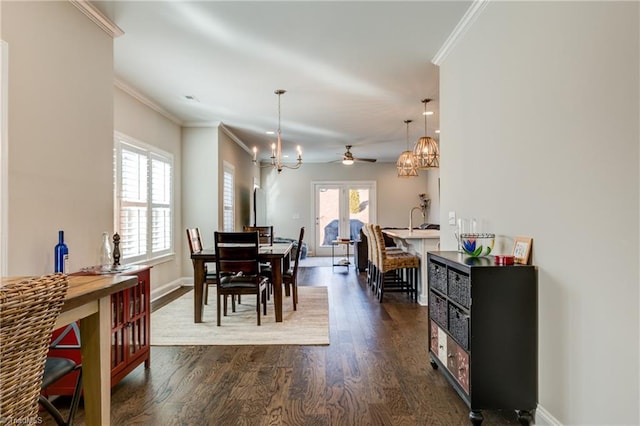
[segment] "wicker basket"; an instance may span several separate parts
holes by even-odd
[[[434,262],[430,262],[428,266],[428,273],[429,285],[444,294],[448,293],[447,292],[447,283],[446,266],[442,265],[435,264]]]
[[[430,290],[429,295],[429,308],[430,318],[437,322],[441,326],[446,329],[447,327],[447,301],[439,296]]]
[[[449,270],[448,277],[448,296],[454,301],[467,308],[470,308],[470,295],[469,276],[454,270]]]
[[[4,422],[8,424],[39,424],[38,411],[38,399],[51,335],[65,298],[68,285],[67,278],[64,274],[53,274],[42,277],[7,283],[0,286],[0,413]]]
[[[465,313],[454,306],[455,305],[450,304],[448,313],[449,325],[449,331],[454,339],[465,349],[469,351],[469,316]]]

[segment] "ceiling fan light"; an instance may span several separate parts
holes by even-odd
[[[354,164],[354,160],[352,159],[348,159],[346,158],[342,160],[342,164],[347,165],[352,165]]]

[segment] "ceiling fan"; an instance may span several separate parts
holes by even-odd
[[[366,158],[358,158],[354,157],[350,150],[352,147],[352,145],[346,145],[346,151],[343,155],[342,163],[346,165],[351,165],[355,162],[368,162],[372,163],[377,161],[376,159]]]

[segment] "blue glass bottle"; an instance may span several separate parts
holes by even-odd
[[[68,253],[68,248],[64,241],[64,231],[60,230],[59,233],[59,243],[55,247],[54,251],[55,259],[55,272],[67,273]]]

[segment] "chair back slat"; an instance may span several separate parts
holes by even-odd
[[[189,228],[186,230],[187,234],[187,238],[191,254],[200,252],[203,249],[202,240],[199,228]]]
[[[274,237],[273,226],[248,226],[247,225],[243,226],[243,232],[252,232],[256,231],[259,232],[260,240],[260,244],[264,244],[273,245]]]
[[[259,250],[259,235],[257,231],[255,232],[215,232],[215,243],[217,270],[218,274],[237,273],[241,272],[246,275],[258,275],[259,271],[259,264],[258,260]]]
[[[296,254],[295,259],[295,263],[293,269],[293,274],[294,280],[296,276],[297,278],[298,266],[301,255],[303,241],[305,229],[304,227],[301,227],[299,237]]]
[[[66,295],[68,284],[66,275],[60,273],[0,285],[0,382],[1,386],[0,413],[4,421],[8,424],[14,421],[26,424],[31,420],[35,425],[38,421],[38,402],[47,354],[54,325],[60,313]]]

